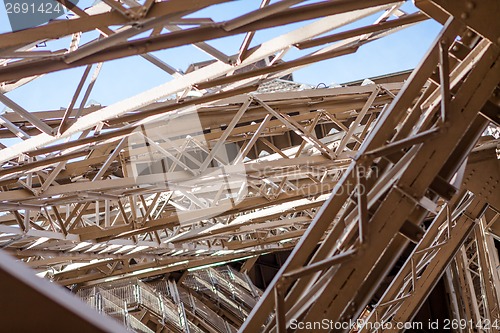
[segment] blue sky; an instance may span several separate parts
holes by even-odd
[[[340,83],[414,68],[418,63],[441,28],[440,24],[429,20],[363,46],[354,54],[336,58],[311,65],[294,73],[295,81],[316,85],[322,83],[329,85],[333,83]],[[104,63],[103,67],[90,98],[102,104],[107,105],[149,89],[172,79],[171,77],[140,57],[130,57]],[[84,68],[83,67],[49,74],[7,94],[8,96],[30,111],[66,108],[72,97]],[[260,0],[241,0],[211,7],[192,15],[196,17],[212,17],[216,22],[234,17],[259,7]],[[191,63],[211,59],[208,55],[191,46],[185,46],[152,53],[174,67],[183,70]],[[244,35],[231,37],[208,42],[229,55],[237,52]],[[257,45],[264,41],[294,29],[303,24],[292,24],[287,26],[274,28],[257,32],[252,45]],[[0,7],[0,33],[10,32],[10,28],[3,3]],[[70,39],[64,38],[49,44],[42,49],[54,50],[68,47]],[[380,15],[376,14],[338,30],[339,31],[371,23]],[[283,59],[293,59],[299,55],[311,53],[314,49],[304,51],[292,50]],[[81,41],[86,42],[98,35],[96,31],[84,35]],[[410,1],[401,8],[408,12],[417,11]],[[89,6],[91,2],[84,0],[78,5],[82,8]]]

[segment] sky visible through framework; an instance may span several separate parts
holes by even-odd
[[[428,20],[363,46],[354,54],[344,56],[316,63],[294,72],[294,80],[315,86],[323,82],[326,86],[414,68],[418,63],[441,28],[439,24],[431,20]],[[173,78],[139,56],[105,62],[89,100],[104,105],[108,105],[159,85]],[[29,111],[33,111],[66,108],[69,103],[85,67],[72,69],[48,74],[7,94],[12,99]],[[217,22],[235,17],[259,7],[261,0],[240,0],[213,6],[190,15],[194,17],[210,17]],[[212,59],[207,55],[193,46],[189,45],[152,53],[173,67],[183,71],[192,63]],[[280,27],[272,28],[257,32],[251,46],[257,45],[265,41],[302,26],[303,22]],[[207,42],[229,55],[237,53],[244,35],[239,35],[221,39]],[[54,50],[68,48],[71,39],[67,37],[41,46],[40,50]],[[380,14],[376,14],[334,31],[338,32],[373,23]],[[0,6],[0,34],[11,31],[3,2]],[[284,60],[292,59],[314,51],[318,48],[301,51],[292,48],[285,56]],[[81,45],[97,37],[97,31],[82,34]],[[410,0],[400,8],[408,13],[417,11]],[[91,6],[93,1],[83,0],[79,2],[80,9]],[[0,103],[0,109],[5,108]],[[140,34],[137,38],[145,36]]]

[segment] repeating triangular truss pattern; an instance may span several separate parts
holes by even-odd
[[[134,329],[144,324],[114,292],[127,285],[139,306],[139,294],[150,295],[162,317],[167,303],[180,312],[187,330],[220,331],[187,307],[178,289],[205,283],[220,273],[208,266],[247,260],[241,271],[246,272],[260,255],[288,249],[292,253],[258,302],[254,302],[259,294],[247,280],[249,295],[243,316],[220,323],[229,331],[239,328],[241,332],[294,330],[296,321],[314,323],[327,319],[335,323],[362,319],[367,323],[389,323],[395,332],[398,323],[410,322],[441,277],[448,291],[451,317],[486,332],[496,331],[484,324],[500,320],[499,265],[495,243],[500,237],[498,184],[500,180],[498,159],[500,23],[492,17],[500,11],[498,1],[415,0],[418,11],[410,14],[401,9],[404,1],[385,0],[277,1],[262,0],[261,8],[221,22],[202,17],[203,9],[228,2],[224,0],[102,1],[84,10],[65,0],[56,0],[72,13],[70,18],[0,35],[0,102],[8,108],[0,117],[0,247],[51,281],[72,288],[101,312],[121,313],[125,324]],[[332,87],[312,87],[291,81],[293,72],[310,64],[353,53],[366,44],[430,18],[443,25],[442,31],[415,70]],[[171,76],[169,82],[109,105],[93,103],[90,96],[106,62],[132,56]],[[66,109],[36,111],[24,109],[23,103],[8,94],[52,73],[80,67],[84,70]],[[201,50],[211,58],[180,72],[154,52],[190,45]],[[212,40],[242,36],[238,52],[228,55],[210,44]],[[292,25],[292,30],[254,46],[254,37],[263,29]],[[388,274],[412,243],[412,251],[379,298],[374,298]],[[65,50],[40,51],[36,46],[66,37],[71,42]],[[375,15],[374,23],[347,30],[335,30]],[[370,325],[331,329],[335,331],[376,332]],[[185,272],[176,282],[169,277],[173,272]],[[163,287],[145,283],[159,277]],[[198,301],[210,307],[211,298]]]

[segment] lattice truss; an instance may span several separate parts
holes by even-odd
[[[0,180],[2,188],[0,195],[0,246],[62,284],[80,283],[115,276],[149,276],[180,269],[252,256],[265,252],[292,247],[303,233],[342,175],[377,119],[400,91],[403,82],[307,90],[280,78],[310,63],[354,52],[362,45],[428,18],[424,13],[407,14],[400,9],[401,1],[323,1],[313,4],[296,1],[262,2],[260,9],[224,22],[215,22],[209,18],[193,18],[198,10],[224,1],[170,1],[161,2],[105,1],[85,10],[65,4],[75,15],[69,20],[55,21],[43,26],[0,35],[1,87],[0,101],[10,109],[0,117],[2,142]],[[109,106],[86,106],[100,71],[106,60],[138,55],[171,75],[173,79],[159,87]],[[23,108],[22,101],[9,98],[7,93],[45,74],[84,65],[85,71],[68,107],[60,110],[32,112]],[[189,44],[212,55],[213,61],[182,74],[149,52]],[[249,47],[255,33],[262,29],[313,19],[298,28],[254,47]],[[242,33],[242,44],[237,53],[229,57],[205,41]],[[345,32],[316,37],[375,13],[380,16],[373,24]],[[68,35],[72,37],[67,49],[62,51],[39,51],[35,45]],[[281,58],[292,47],[300,49],[317,48],[314,52],[286,61]],[[93,41],[80,46],[82,34],[97,30],[101,34]],[[147,32],[148,37],[129,40]]]
[[[0,101],[12,111],[1,115],[0,186],[0,246],[64,286],[130,277],[141,278],[194,267],[252,257],[263,253],[294,247],[292,255],[241,329],[253,333],[257,327],[284,331],[292,318],[311,320],[369,317],[398,321],[410,320],[438,277],[452,259],[457,268],[446,273],[452,289],[460,274],[470,296],[479,286],[465,277],[475,268],[469,246],[453,259],[478,220],[483,227],[474,231],[476,246],[490,246],[477,237],[495,231],[495,219],[483,212],[498,199],[494,183],[458,190],[465,174],[478,183],[478,173],[466,171],[466,158],[489,125],[491,133],[498,133],[498,98],[495,94],[499,80],[499,21],[490,19],[499,8],[495,1],[472,2],[439,0],[415,2],[423,12],[408,14],[400,9],[402,2],[386,0],[358,1],[336,0],[311,3],[299,0],[263,1],[259,9],[221,23],[195,15],[197,11],[224,0],[122,1],[106,0],[85,10],[61,0],[74,14],[71,20],[57,21],[36,28],[0,35]],[[430,17],[443,24],[443,30],[417,69],[405,81],[319,89],[301,89],[299,85],[285,84],[281,78],[308,64],[354,52],[363,45]],[[172,81],[109,106],[86,106],[102,66],[111,59],[139,56],[172,76]],[[6,94],[46,74],[85,65],[85,71],[67,109],[31,112]],[[209,54],[214,60],[183,74],[150,52],[191,44]],[[380,283],[410,240],[417,243],[417,249],[376,307],[366,307]],[[261,29],[301,22],[301,27],[250,48],[254,35]],[[235,55],[226,55],[206,41],[243,34],[241,45]],[[71,42],[65,50],[37,51],[36,44],[71,35]],[[342,32],[331,31],[376,13],[380,16],[373,24]],[[484,300],[455,298],[474,309],[476,317],[486,316]],[[283,56],[292,48],[303,50],[315,47],[315,51],[284,62]],[[480,140],[479,151],[494,151],[497,144],[490,135]],[[98,30],[100,35],[93,41],[80,46],[82,34]],[[498,278],[490,257],[480,260]],[[421,226],[422,220],[435,220],[428,229]],[[274,84],[287,91],[266,92]],[[456,317],[465,316],[457,306]]]
[[[445,274],[453,316],[465,323],[452,328],[457,332],[498,332],[498,259],[493,237],[498,239],[499,179],[498,141],[482,136],[492,120],[497,125],[485,133],[494,134],[499,123],[498,85],[500,78],[499,24],[488,26],[483,21],[492,13],[499,13],[499,2],[447,1],[419,1],[416,5],[437,20],[444,23],[444,27],[425,57],[390,105],[381,115],[332,192],[257,305],[242,326],[239,332],[283,332],[300,330],[298,323],[341,323],[327,327],[336,332],[402,332],[412,320],[440,278]],[[408,258],[395,277],[389,275],[399,258]],[[415,243],[411,255],[401,257],[411,242]],[[386,289],[382,283],[390,276],[390,285]],[[382,292],[383,297],[375,298],[377,292]],[[359,325],[349,326],[358,320]]]

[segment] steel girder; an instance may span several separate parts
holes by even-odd
[[[463,24],[450,15],[442,32],[420,65],[412,74],[405,86],[363,144],[329,199],[315,218],[241,330],[246,333],[260,326],[263,331],[276,330],[283,333],[294,322],[321,323],[323,319],[339,323],[366,317],[365,307],[407,243],[399,234],[409,222],[418,225],[430,213],[436,213],[438,199],[449,201],[454,191],[439,191],[436,182],[449,182],[462,164],[489,121],[477,115],[480,109],[489,107],[488,101],[500,81],[497,45],[486,38],[467,44],[472,35]],[[473,223],[484,211],[484,202],[473,206],[474,212],[456,223],[465,223],[441,251],[441,259],[424,263],[441,267],[433,270],[433,278],[416,280],[415,274],[420,274],[421,262],[411,257],[409,269],[413,274],[414,292],[391,296],[382,303],[383,311],[396,308],[398,312],[390,312],[385,319],[400,322],[410,321],[421,303],[471,230]],[[427,89],[422,98],[412,107],[411,102],[426,80],[433,72],[440,75]],[[458,59],[451,56],[457,36],[462,36],[461,43],[469,45],[468,52]],[[496,201],[495,184],[491,184],[491,194],[490,203]],[[273,311],[276,315],[266,323],[267,315]],[[384,170],[368,173],[358,171],[360,167],[364,170]],[[421,238],[423,233],[416,231],[414,238]],[[330,329],[347,332],[350,328]],[[347,191],[348,184],[358,185]],[[380,320],[376,312],[372,320]],[[453,189],[450,183],[443,188]],[[429,233],[432,228],[424,234],[434,239]],[[425,235],[421,242],[428,242]],[[408,278],[405,287],[410,288]]]
[[[0,36],[0,101],[13,111],[0,115],[1,164],[0,177],[0,247],[62,285],[89,284],[132,277],[144,278],[226,261],[251,259],[268,252],[293,248],[292,254],[240,331],[284,331],[293,319],[309,321],[384,317],[386,321],[410,321],[440,276],[445,272],[457,318],[496,318],[499,311],[492,235],[498,235],[498,215],[488,213],[499,200],[492,182],[485,193],[480,181],[465,181],[474,197],[460,190],[467,157],[499,110],[494,92],[498,84],[498,26],[481,19],[499,8],[494,1],[481,2],[415,1],[422,12],[408,15],[399,8],[403,2],[384,0],[362,1],[335,0],[310,4],[285,0],[270,4],[264,0],[260,9],[224,22],[187,16],[205,7],[226,1],[109,2],[84,10],[73,6],[74,18]],[[360,46],[430,17],[445,26],[423,60],[404,83],[388,77],[389,83],[302,90],[290,83],[286,88],[280,78],[308,64],[355,52]],[[173,77],[171,82],[109,106],[85,106],[105,61],[137,55]],[[86,69],[67,109],[31,112],[7,94],[47,73],[82,66]],[[150,52],[191,44],[209,54],[214,60],[183,74]],[[366,306],[410,240],[418,246],[371,314]],[[253,35],[259,30],[314,19],[303,27],[250,48]],[[246,34],[238,54],[227,55],[205,42],[239,34]],[[34,45],[71,35],[69,48],[60,52],[37,52]],[[470,247],[463,245],[472,244],[481,252],[474,267],[480,266],[480,290],[470,281]],[[382,13],[374,24],[338,33],[329,32],[375,13]],[[284,61],[283,57],[290,48],[306,49],[321,46],[307,55]],[[80,46],[81,33],[97,30],[100,36],[93,41]],[[265,93],[262,86],[279,81],[281,92]],[[422,220],[435,218],[430,228],[423,229]],[[149,37],[129,39],[150,30]],[[22,142],[11,145],[10,138],[19,138]],[[478,292],[484,292],[485,300],[478,300]]]
[[[185,16],[222,1],[151,2],[121,5],[103,3],[85,10],[73,7],[74,19],[0,35],[2,102],[12,110],[1,116],[0,136],[8,141],[0,152],[3,167],[0,171],[0,208],[5,212],[0,218],[1,246],[36,270],[49,272],[50,277],[62,284],[95,283],[104,278],[124,278],[138,271],[144,277],[196,266],[250,257],[271,251],[291,248],[305,231],[381,114],[402,88],[403,82],[321,89],[297,90],[300,85],[274,80],[311,63],[353,52],[362,45],[427,18],[423,13],[407,14],[399,9],[402,3],[384,0],[367,2],[338,1],[304,5],[299,1],[280,1],[228,21],[216,23],[209,19],[195,19]],[[86,106],[105,61],[137,54],[172,76],[172,80],[159,87],[109,106]],[[53,71],[86,65],[77,89],[67,109],[31,112],[7,96],[9,92]],[[215,59],[205,66],[185,73],[180,72],[149,52],[189,44],[201,49]],[[305,26],[251,48],[249,42],[256,30],[316,18]],[[245,32],[246,38],[238,54],[227,56],[205,41]],[[315,37],[377,12],[381,15],[374,24],[323,39]],[[62,53],[38,52],[33,45],[71,35],[70,47]],[[319,50],[293,60],[283,61],[282,57],[293,44],[303,49],[323,44]],[[274,93],[255,91],[259,85],[274,83],[286,91]],[[82,33],[98,30],[100,37],[81,46]],[[127,41],[132,37],[153,28],[151,37]],[[22,142],[12,145],[8,139],[18,137]]]

